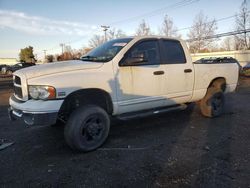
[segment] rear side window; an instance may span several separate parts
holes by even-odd
[[[184,51],[180,42],[176,40],[164,40],[162,41],[163,49],[161,52],[163,53],[164,60],[164,64],[182,64],[186,63],[186,59]]]

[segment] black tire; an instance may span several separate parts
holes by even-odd
[[[60,127],[65,126],[65,122],[59,119],[58,119],[55,121],[57,122],[49,126],[54,127]]]
[[[212,87],[208,88],[206,95],[200,102],[200,106],[201,112],[204,116],[209,117],[216,117],[222,114],[223,113],[225,100],[224,99],[224,94],[222,90],[217,87]]]
[[[72,149],[84,152],[86,152],[94,150],[101,146],[104,143],[108,136],[110,127],[110,120],[108,115],[106,111],[103,109],[97,106],[91,105],[86,105],[88,106],[80,107],[77,109],[71,114],[69,119],[66,124],[64,131],[64,135],[66,142]]]

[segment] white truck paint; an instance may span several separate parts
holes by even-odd
[[[218,78],[222,78],[225,80],[226,88],[224,92],[231,92],[235,90],[238,80],[238,65],[235,63],[225,63],[211,64],[193,63],[185,42],[179,39],[167,38],[159,36],[145,36],[141,37],[126,38],[127,42],[114,41],[110,47],[117,47],[118,51],[113,58],[106,62],[96,61],[85,55],[85,60],[79,60],[51,63],[23,69],[14,73],[14,85],[16,88],[14,95],[10,99],[10,112],[12,116],[18,113],[23,117],[26,123],[31,124],[37,124],[35,120],[40,114],[44,117],[54,114],[49,120],[42,123],[55,123],[62,105],[74,92],[89,89],[97,89],[108,94],[111,100],[112,109],[109,113],[113,116],[149,109],[187,103],[201,100],[206,95],[208,88],[212,81]],[[142,47],[148,41],[155,41],[157,45],[156,49],[144,49],[143,53],[147,53],[149,60],[150,53],[153,58],[160,57],[152,61],[157,61],[160,63],[151,64],[134,62],[134,64],[126,64],[127,56],[142,43]],[[51,86],[55,88],[55,98],[48,100],[34,100],[29,94],[28,86]],[[166,51],[167,47],[163,49],[163,45],[173,42],[181,44],[185,57],[185,62],[173,63],[168,63],[167,60],[171,50]],[[178,54],[171,54],[177,58]]]

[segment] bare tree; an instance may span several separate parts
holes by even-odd
[[[71,54],[72,50],[72,49],[70,45],[65,45],[64,50],[64,52],[70,52]]]
[[[91,48],[95,48],[100,45],[104,43],[105,41],[105,37],[101,35],[95,35],[90,39],[89,43],[89,47]],[[109,40],[122,37],[126,36],[126,35],[122,30],[113,28],[113,29],[108,30],[107,33],[107,39]]]
[[[84,48],[80,49],[81,55],[85,55],[86,54],[93,49],[89,47],[82,47]]]
[[[224,38],[221,44],[222,48],[228,51],[235,49],[234,48],[233,43],[234,45],[233,41],[234,42],[232,37],[228,37]]]
[[[107,36],[108,40],[114,39],[117,38],[125,37],[127,35],[120,29],[118,29],[118,30],[114,28],[112,29],[111,29],[107,32]]]
[[[162,25],[162,27],[160,29],[160,34],[164,35],[168,37],[180,37],[180,35],[178,35],[177,31],[177,27],[174,26],[172,18],[167,15],[165,15]]]
[[[205,39],[208,37],[214,35],[217,28],[217,25],[215,20],[209,20],[207,16],[205,16],[201,11],[195,18],[192,26],[189,31],[188,35],[189,39],[193,42],[189,42],[189,47],[191,52],[196,52],[207,51],[211,46],[215,39]]]
[[[47,55],[46,58],[47,62],[50,63],[54,61],[54,56],[52,55]]]
[[[139,25],[136,31],[136,36],[142,36],[151,35],[152,33],[150,27],[145,21],[146,20],[142,20],[142,21]]]
[[[105,41],[104,36],[100,35],[95,35],[90,39],[89,44],[89,45],[91,48],[95,48],[100,45],[104,43]]]
[[[66,45],[68,46],[64,46],[64,52],[60,55],[55,55],[55,59],[58,61],[72,60],[75,59],[74,56],[74,51],[71,47],[70,45]]]
[[[239,31],[243,31],[250,28],[250,15],[248,9],[248,5],[246,0],[244,0],[241,5],[239,14],[237,15],[236,20],[236,29]],[[235,44],[236,50],[243,49],[250,49],[250,36],[247,32],[244,33],[240,35],[235,36]]]

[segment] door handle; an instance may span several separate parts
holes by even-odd
[[[163,75],[164,73],[164,71],[156,71],[152,73],[155,75]]]
[[[192,71],[192,69],[185,69],[184,72],[187,73],[191,73]]]

